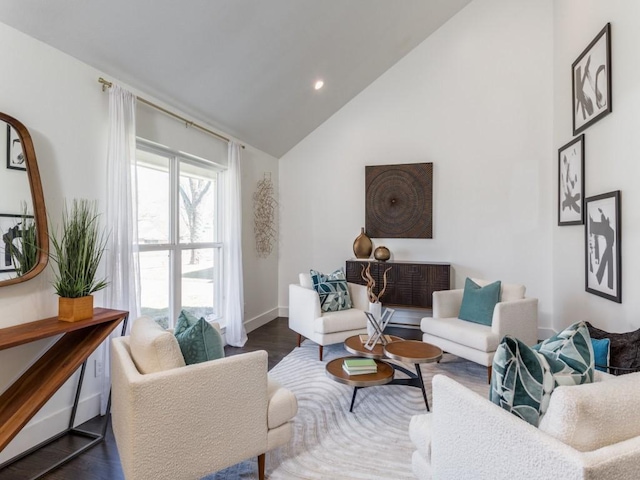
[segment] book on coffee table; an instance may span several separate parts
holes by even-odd
[[[375,373],[377,372],[377,365],[374,359],[358,358],[350,358],[343,360],[343,369],[347,374],[352,375]]]

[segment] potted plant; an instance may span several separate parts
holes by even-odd
[[[97,211],[97,203],[84,199],[72,201],[71,211],[65,202],[62,220],[62,230],[59,237],[57,230],[50,236],[53,248],[50,257],[57,267],[53,284],[54,289],[59,296],[59,310],[58,319],[66,321],[76,321],[93,317],[93,293],[107,287],[106,279],[96,279],[97,270],[106,246],[106,236],[99,226],[99,215]]]

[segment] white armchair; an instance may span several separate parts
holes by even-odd
[[[145,351],[132,356],[132,348],[139,348],[138,340],[130,341],[131,337],[115,338],[112,343],[112,426],[126,480],[194,480],[254,456],[258,456],[259,479],[264,479],[265,452],[289,442],[292,434],[291,420],[297,411],[296,397],[267,376],[267,351],[258,351],[186,366],[181,358],[179,347],[172,333],[154,327],[149,317],[142,317],[133,323],[142,322],[152,332],[143,337]],[[148,355],[154,364],[153,373],[142,373],[138,370],[149,371],[148,364],[143,369],[139,360],[141,354]]]
[[[491,327],[463,320],[458,318],[463,296],[463,289],[433,292],[433,316],[421,319],[421,329],[423,333],[423,341],[440,347],[445,351],[488,367],[488,380],[490,381],[493,357],[499,343],[505,335],[509,334],[521,340],[528,345],[537,344],[537,298],[524,298],[525,290],[524,285],[502,284],[500,302],[496,304],[493,314]],[[491,283],[485,280],[473,279],[480,287]]]
[[[365,286],[352,283],[347,283],[353,307],[350,309],[332,312],[322,312],[318,293],[314,290],[310,274],[299,273],[300,284],[290,284],[289,289],[289,328],[298,333],[298,345],[299,347],[303,337],[308,338],[319,345],[319,359],[322,360],[323,354],[323,346],[344,342],[349,336],[367,333],[367,320],[364,312],[368,310],[368,298]]]
[[[594,383],[575,386],[558,386],[552,393],[548,411],[538,429],[457,382],[443,375],[436,375],[432,381],[433,401],[433,413],[413,416],[409,429],[410,437],[417,448],[412,457],[412,467],[415,477],[421,480],[507,480],[516,479],[539,480],[554,478],[566,480],[637,480],[640,461],[640,412],[637,408],[637,399],[640,392],[640,373],[615,377],[597,371]]]

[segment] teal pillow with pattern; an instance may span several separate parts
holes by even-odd
[[[216,329],[203,318],[198,318],[183,309],[180,314],[174,332],[186,364],[189,365],[217,359],[224,357],[224,347],[221,335]]]
[[[349,293],[346,277],[341,268],[329,274],[324,274],[315,270],[310,270],[310,275],[314,288],[319,295],[321,310],[324,312],[344,310],[352,308],[352,304]]]
[[[501,282],[497,281],[481,287],[469,278],[466,278],[462,301],[458,317],[460,319],[488,326],[492,326],[493,313],[496,305],[500,300]]]
[[[530,347],[514,337],[508,335],[503,338],[494,355],[490,394],[490,401],[537,427],[539,422],[546,412],[552,391],[559,385],[576,385],[593,382],[594,356],[588,331],[585,322],[579,322],[537,345]]]

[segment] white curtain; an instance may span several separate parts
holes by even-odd
[[[135,95],[115,85],[109,90],[109,125],[107,159],[107,195],[106,226],[109,233],[108,247],[105,254],[107,278],[109,282],[105,295],[106,305],[110,308],[129,311],[128,330],[132,321],[139,316],[140,283],[137,244],[137,210],[135,157],[136,149],[135,114],[136,102]],[[105,414],[111,384],[110,365],[110,339],[102,345],[104,371],[101,400],[101,414]],[[121,335],[121,327],[117,327],[111,335],[112,337]]]
[[[226,180],[225,184],[224,213],[224,255],[225,259],[224,266],[224,302],[223,315],[226,322],[226,341],[229,345],[240,347],[247,341],[247,337],[243,322],[244,318],[244,301],[243,286],[241,221],[242,223],[241,197],[240,146],[234,142],[229,142],[228,151],[228,168],[225,174]]]

